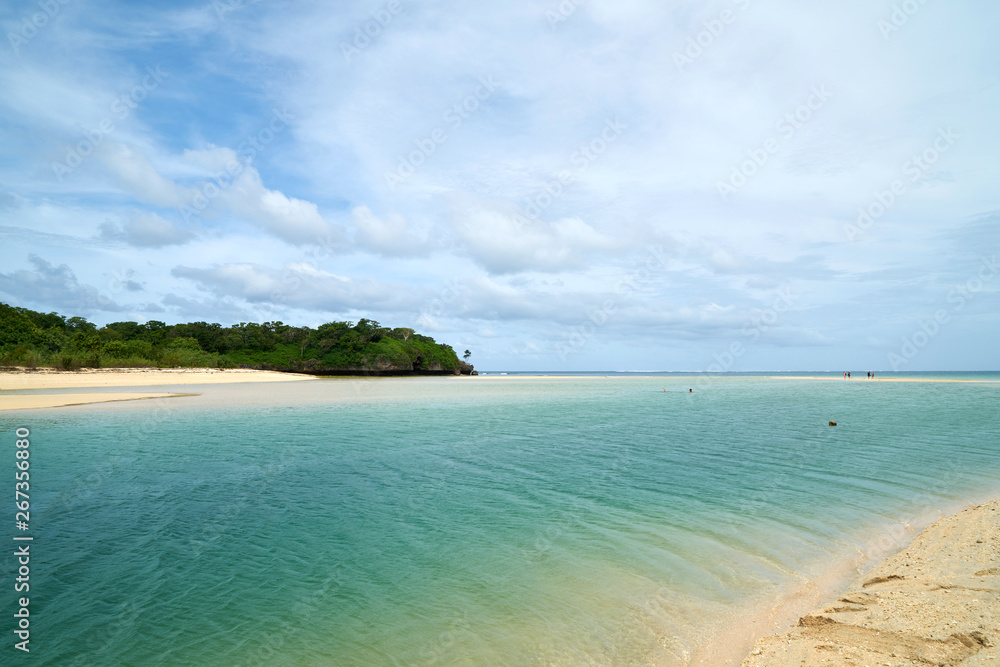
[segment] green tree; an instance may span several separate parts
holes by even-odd
[[[407,342],[415,333],[413,329],[409,328],[396,328],[391,330],[388,334],[391,338],[405,342]]]
[[[151,320],[142,325],[143,331],[141,337],[156,345],[161,343],[167,338],[168,332],[168,326],[162,321]]]
[[[82,317],[70,317],[66,322],[67,327],[70,331],[77,332],[85,332],[89,333],[96,332],[97,327]]]
[[[105,364],[143,366],[244,366],[284,370],[365,371],[408,370],[457,371],[460,361],[453,348],[407,328],[390,329],[364,317],[356,322],[328,322],[316,328],[292,327],[281,322],[243,323],[230,327],[202,322],[168,325],[161,321],[109,323],[99,329],[82,317],[65,317],[56,313],[45,314],[0,303],[0,363],[32,366],[53,365],[68,369]]]
[[[139,338],[147,329],[136,322],[115,322],[105,325],[101,330],[102,336],[109,340],[121,339],[127,341]]]
[[[42,333],[28,314],[19,309],[0,303],[0,346],[9,345],[32,345],[41,341]]]
[[[66,318],[54,312],[46,314],[29,310],[24,308],[15,308],[30,319],[38,329],[42,330],[55,329],[66,330]]]

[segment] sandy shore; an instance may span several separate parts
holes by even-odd
[[[0,372],[0,391],[40,389],[92,387],[123,387],[191,384],[218,384],[222,383],[299,381],[312,378],[312,376],[290,374],[273,371],[261,371],[241,369],[183,369],[86,369],[78,371],[61,371],[48,369],[7,371]]]
[[[799,619],[797,626],[780,635],[771,635],[758,640],[751,654],[742,662],[742,667],[835,667],[937,665],[953,667],[983,667],[1000,665],[1000,500],[963,510],[926,528],[908,548],[875,567],[835,601]]]
[[[87,369],[79,371],[63,371],[41,369],[32,371],[22,370],[0,372],[0,411],[29,409],[178,396],[189,396],[194,394],[132,392],[97,393],[93,392],[55,393],[10,393],[36,390],[98,388],[124,388],[175,385],[195,385],[241,383],[282,382],[310,380],[311,376],[239,369],[220,370],[216,369]]]

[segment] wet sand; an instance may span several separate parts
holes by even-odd
[[[956,667],[983,667],[1000,665],[1000,499],[964,510],[930,525],[903,551],[879,564],[828,604],[801,617],[795,627],[782,634],[760,638],[741,667],[817,667],[941,665]]]

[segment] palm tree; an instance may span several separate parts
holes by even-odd
[[[463,357],[466,362],[467,362],[471,355],[471,351],[467,349],[464,352]]]

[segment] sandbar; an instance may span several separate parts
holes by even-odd
[[[131,388],[135,387],[245,383],[280,382],[313,380],[313,376],[243,369],[121,369],[85,369],[78,371],[62,371],[50,369],[25,369],[0,371],[0,411],[55,407],[156,398],[191,396],[195,394],[135,392],[76,392],[42,393],[37,390],[101,388]],[[19,393],[34,390],[39,393]]]
[[[886,560],[855,581],[844,593],[824,606],[800,618],[796,626],[783,633],[760,638],[741,667],[817,667],[943,665],[958,667],[983,667],[1000,665],[1000,499],[967,509],[930,525],[904,550]]]
[[[74,393],[55,394],[6,394],[0,393],[0,411],[61,407],[99,403],[140,400],[144,399],[192,396],[196,394],[162,393],[112,392],[100,393]]]
[[[105,387],[124,387],[191,384],[210,384],[256,382],[274,382],[311,380],[314,376],[245,369],[209,369],[193,368],[171,369],[140,369],[122,368],[118,369],[85,369],[78,371],[64,371],[49,369],[0,371],[0,391],[64,388]]]

